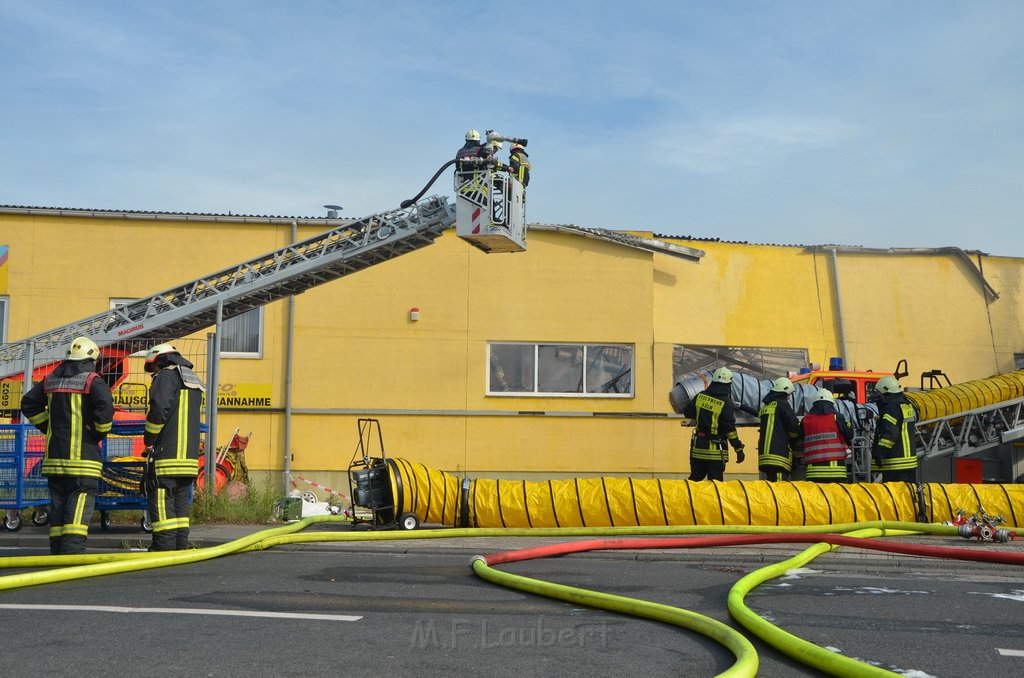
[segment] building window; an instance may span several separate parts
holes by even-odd
[[[633,397],[633,346],[614,344],[496,343],[489,343],[488,395],[511,395],[603,397]]]
[[[7,296],[0,295],[0,344],[7,343],[8,309],[9,299]]]
[[[1024,353],[1014,353],[1015,370],[1020,370],[1024,369]]]
[[[723,366],[735,371],[751,375],[761,379],[770,379],[797,373],[800,369],[808,366],[808,353],[806,349],[767,348],[763,347],[733,347],[686,345],[675,345],[673,352],[673,383],[679,382],[684,376],[697,372],[710,371]]]
[[[263,320],[263,307],[258,307],[223,321],[222,326],[221,351],[222,357],[251,357],[262,358]]]

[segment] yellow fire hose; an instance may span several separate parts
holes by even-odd
[[[950,416],[978,408],[994,405],[1000,402],[1024,397],[1024,369],[983,379],[959,383],[955,385],[923,392],[906,391],[906,395],[918,411],[919,421],[925,421]]]

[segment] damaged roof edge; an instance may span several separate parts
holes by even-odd
[[[706,255],[705,251],[648,238],[611,230],[583,227],[571,224],[529,224],[527,229],[532,230],[563,232],[601,240],[645,251],[683,258],[691,261],[698,262]]]

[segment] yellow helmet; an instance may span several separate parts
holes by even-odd
[[[146,372],[152,372],[156,371],[156,367],[155,362],[158,356],[178,352],[175,346],[169,343],[163,343],[154,346],[149,349],[146,354],[144,368]]]
[[[786,377],[780,377],[774,380],[770,389],[771,391],[780,392],[791,394],[794,392],[794,386],[791,380]]]
[[[834,396],[828,389],[823,388],[818,391],[816,396],[814,402],[826,401],[832,403],[836,402]]]
[[[480,141],[481,137],[479,131],[475,129],[471,129],[466,132],[465,139],[467,141]]]
[[[100,355],[100,350],[96,343],[87,337],[82,336],[74,339],[66,354],[68,360],[98,359]]]
[[[898,380],[894,376],[888,375],[878,380],[876,387],[877,391],[888,394],[902,392],[903,389]]]
[[[732,371],[726,367],[720,367],[713,372],[712,379],[713,382],[726,383],[732,383],[733,375]]]

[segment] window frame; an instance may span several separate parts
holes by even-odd
[[[635,375],[636,371],[636,345],[631,343],[613,342],[505,341],[488,341],[485,369],[486,373],[485,395],[497,397],[562,398],[574,398],[631,399],[636,397]],[[589,351],[595,348],[610,348],[629,350],[629,362],[628,373],[630,374],[629,389],[627,393],[609,393],[587,390],[587,367]],[[497,346],[527,346],[533,348],[533,370],[532,379],[533,391],[510,391],[494,390],[492,386],[493,367],[491,358],[493,348]],[[540,353],[542,348],[561,347],[583,350],[580,366],[583,390],[578,392],[556,391],[540,391],[542,362]]]

